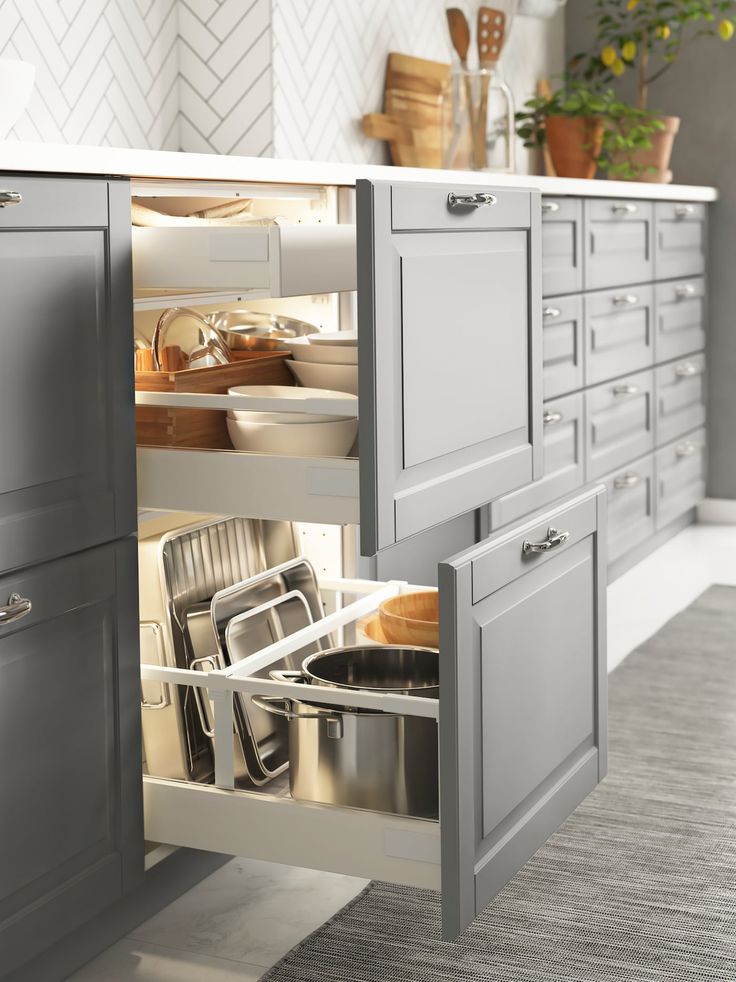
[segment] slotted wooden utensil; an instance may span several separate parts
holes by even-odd
[[[494,70],[499,60],[505,38],[506,16],[503,11],[492,7],[481,6],[478,11],[477,20],[477,43],[479,67],[490,73]],[[476,153],[476,167],[481,168],[487,166],[486,133],[489,92],[491,77],[489,73],[481,77],[481,91],[478,111],[476,136],[473,142]]]

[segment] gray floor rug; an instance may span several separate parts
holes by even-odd
[[[262,978],[271,982],[553,982],[734,982],[736,978],[736,588],[714,586],[627,659],[610,677],[609,775],[456,943],[441,942],[439,896],[435,892],[373,882],[357,899],[288,954]]]

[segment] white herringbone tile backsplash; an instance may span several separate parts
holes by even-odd
[[[384,145],[362,137],[359,122],[364,112],[380,110],[386,54],[392,49],[439,60],[450,60],[442,0],[115,0],[0,0],[0,56],[21,58],[37,65],[37,82],[29,108],[10,135],[20,140],[121,146],[375,163],[384,160]],[[538,77],[561,71],[563,52],[562,23],[518,18],[505,59],[506,73],[520,101],[531,92]]]

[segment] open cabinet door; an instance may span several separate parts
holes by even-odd
[[[365,556],[473,509],[541,475],[542,384],[540,235],[541,219],[539,194],[534,191],[434,184],[389,183],[362,180],[357,182],[358,303],[359,337],[361,553]]]
[[[455,558],[440,564],[440,794],[443,936],[452,940],[473,920],[606,774],[606,633],[605,490],[599,486],[488,539]]]

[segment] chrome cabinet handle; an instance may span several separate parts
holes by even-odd
[[[624,294],[620,295],[615,295],[612,299],[612,303],[616,306],[632,305],[637,304],[639,299],[637,295],[629,294]]]
[[[627,215],[636,213],[638,209],[637,205],[630,203],[624,203],[620,204],[614,204],[611,208],[612,213],[615,215]]]
[[[614,488],[618,490],[632,488],[639,484],[641,480],[640,475],[633,473],[627,473],[624,475],[614,479]]]
[[[543,309],[543,317],[551,319],[561,317],[561,311],[559,308],[550,306]]]
[[[675,291],[675,295],[678,300],[687,298],[693,296],[695,293],[695,288],[693,284],[687,283],[689,284],[681,284],[676,286]]]
[[[0,208],[3,208],[9,205],[18,204],[22,203],[22,196],[19,192],[8,190],[0,190]]]
[[[675,205],[675,214],[678,219],[693,215],[695,212],[695,207],[691,204],[680,203],[680,204]]]
[[[691,456],[697,452],[698,448],[695,444],[688,442],[676,446],[675,451],[677,457],[682,458]]]
[[[447,204],[450,209],[458,209],[477,208],[494,205],[498,202],[496,196],[487,192],[481,192],[465,194],[458,194],[450,192],[447,198]]]
[[[689,362],[685,362],[675,366],[675,374],[677,378],[682,378],[691,377],[699,374],[698,368],[693,364]]]
[[[558,411],[545,411],[543,417],[543,421],[544,425],[553,425],[558,423],[562,421],[564,417],[562,413]]]
[[[635,395],[639,393],[639,385],[623,384],[614,386],[613,391],[613,395],[619,397]]]
[[[541,209],[543,213],[551,214],[556,213],[560,210],[560,206],[558,202],[550,201],[543,201],[541,205]]]
[[[547,538],[541,542],[534,543],[527,539],[523,541],[522,550],[524,554],[545,552],[557,547],[564,543],[569,538],[570,533],[566,531],[560,531],[553,527],[549,527],[547,533]]]
[[[9,596],[6,606],[0,607],[0,627],[18,620],[28,615],[32,609],[32,603],[30,599],[22,598],[18,593],[14,593]]]

